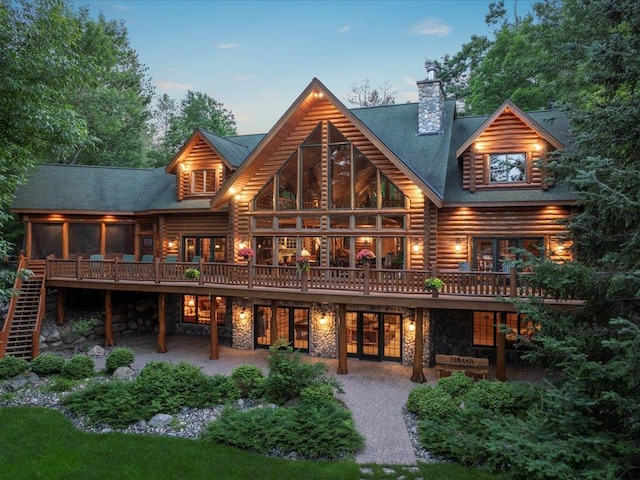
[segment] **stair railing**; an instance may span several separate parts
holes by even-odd
[[[32,353],[31,358],[33,359],[39,355],[39,351],[40,333],[42,325],[43,320],[46,314],[46,288],[45,284],[46,280],[46,275],[42,275],[42,281],[40,286],[38,310],[37,313],[37,318],[36,322],[32,331]]]
[[[16,307],[18,293],[22,286],[22,276],[17,273],[26,267],[26,259],[21,255],[19,259],[16,276],[8,310],[4,324],[0,333],[0,358],[4,358],[6,349],[7,338],[10,331]]]

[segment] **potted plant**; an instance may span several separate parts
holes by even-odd
[[[34,275],[34,273],[32,270],[28,269],[20,269],[18,272],[18,276],[19,276],[21,280],[25,281],[29,279],[30,277]]]
[[[444,286],[444,282],[440,279],[436,277],[430,277],[425,279],[424,284],[425,290],[432,293],[433,297],[437,299],[439,290]]]
[[[362,249],[357,253],[356,258],[357,261],[363,264],[367,264],[371,261],[375,259],[375,255],[371,250],[364,248],[366,249]]]
[[[246,260],[255,256],[255,253],[250,247],[246,246],[240,249],[238,253],[242,257]]]
[[[195,280],[199,279],[200,275],[200,271],[198,269],[194,268],[190,268],[186,269],[184,274],[187,279]]]
[[[310,270],[309,256],[301,256],[296,258],[296,262],[297,270],[300,272],[309,272]]]

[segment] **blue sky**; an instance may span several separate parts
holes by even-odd
[[[109,19],[124,20],[131,44],[138,53],[140,61],[147,66],[156,91],[181,99],[188,89],[207,93],[235,114],[239,134],[264,133],[270,129],[313,78],[317,78],[345,104],[351,85],[368,79],[374,88],[388,82],[397,91],[396,102],[417,101],[416,81],[425,78],[424,60],[456,53],[473,34],[482,35],[492,32],[484,23],[490,0],[306,1],[198,1],[148,0],[144,1],[104,0],[79,1],[74,4],[88,6],[93,13],[101,12]],[[531,0],[519,0],[517,6],[520,16],[529,9]]]

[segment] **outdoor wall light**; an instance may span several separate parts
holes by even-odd
[[[325,326],[327,323],[327,319],[325,314],[322,314],[318,321],[319,325],[321,326]]]
[[[418,253],[420,249],[420,247],[418,243],[415,243],[412,247],[413,252]]]
[[[415,331],[415,323],[412,319],[409,324],[408,326],[408,330],[412,332]]]
[[[456,252],[460,252],[462,248],[461,241],[462,240],[458,239],[457,238],[455,246],[455,250]]]
[[[243,321],[246,320],[246,310],[243,308],[239,315],[239,319]]]

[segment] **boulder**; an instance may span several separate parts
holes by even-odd
[[[39,376],[32,372],[25,372],[11,379],[6,386],[7,390],[11,391],[15,391],[25,387],[39,380]]]
[[[114,372],[112,376],[115,379],[126,380],[130,380],[134,378],[135,378],[136,374],[134,370],[129,367],[125,366],[121,366],[123,367],[118,367]]]
[[[165,427],[171,424],[173,417],[167,414],[157,414],[149,420],[148,424],[152,427]]]
[[[95,346],[91,348],[88,352],[88,355],[93,356],[104,356],[105,352],[103,348],[99,345],[95,345]]]

